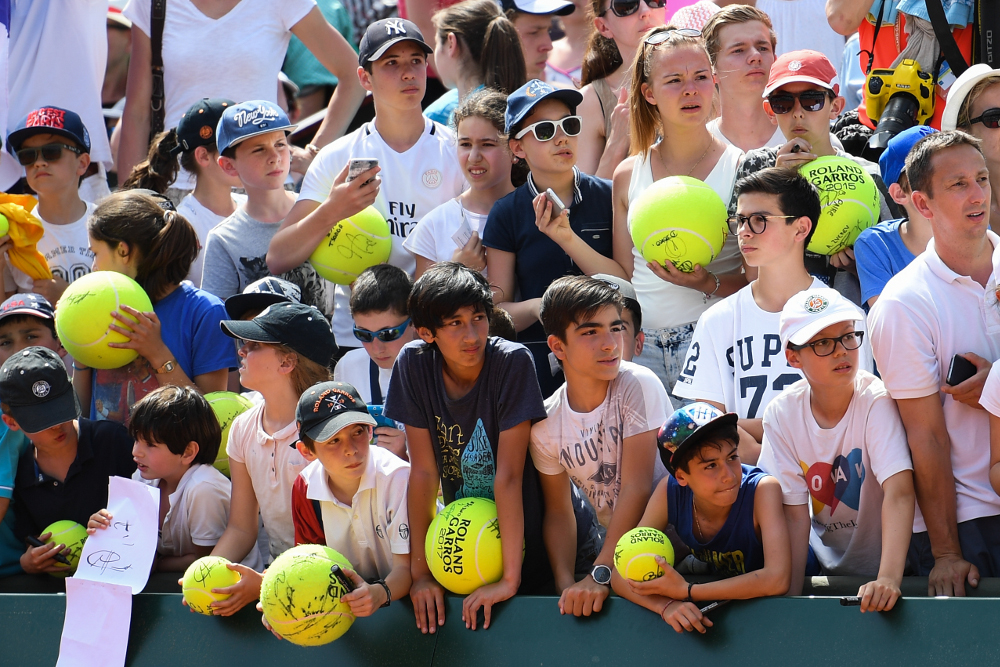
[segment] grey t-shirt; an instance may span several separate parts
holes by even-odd
[[[204,251],[205,260],[201,288],[224,300],[230,296],[241,293],[246,286],[257,280],[271,275],[265,260],[270,241],[281,225],[281,221],[273,223],[262,222],[248,215],[244,207],[240,205],[235,212],[209,232]],[[314,268],[308,262],[279,276],[300,287],[304,304],[315,306],[328,316],[332,314],[333,289],[331,284],[316,273]]]

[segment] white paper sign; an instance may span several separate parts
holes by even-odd
[[[465,215],[463,213],[461,225],[457,231],[452,235],[452,239],[459,248],[463,248],[468,242],[471,239],[473,231],[467,220]]]
[[[138,594],[145,587],[151,569],[158,539],[159,489],[123,477],[110,477],[108,511],[112,515],[111,526],[105,529],[98,529],[95,534],[87,539],[81,555],[75,578],[117,584],[130,587],[133,594]]]
[[[85,580],[74,577],[66,580],[66,613],[58,659],[56,667],[122,667],[125,662],[131,614],[131,590],[128,586]]]

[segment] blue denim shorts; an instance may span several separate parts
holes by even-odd
[[[673,394],[672,390],[679,377],[694,332],[695,322],[676,327],[657,329],[643,329],[645,341],[641,354],[633,359],[633,361],[653,371],[661,381],[666,389],[675,409],[682,407],[693,401],[678,397]]]

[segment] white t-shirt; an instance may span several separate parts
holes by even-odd
[[[177,207],[177,211],[189,221],[197,232],[200,245],[199,253],[188,274],[187,279],[197,286],[201,285],[205,257],[204,248],[207,242],[208,233],[226,218],[213,212],[198,201],[192,193],[185,196]],[[245,194],[232,194],[234,205],[238,207],[248,201]]]
[[[879,379],[865,371],[858,371],[854,385],[854,395],[846,413],[836,426],[827,430],[818,425],[811,407],[811,387],[805,379],[795,383],[768,405],[764,413],[764,437],[758,466],[780,481],[785,505],[804,505],[811,499],[812,521],[809,541],[827,574],[874,577],[878,574],[882,545],[881,518],[883,495],[882,484],[890,477],[904,470],[912,470],[906,435],[895,404]]]
[[[697,290],[681,287],[657,277],[647,266],[638,249],[633,246],[634,269],[632,283],[643,312],[643,330],[650,330],[677,327],[695,322],[711,305],[719,302],[720,298],[714,297],[705,302],[703,293]],[[743,153],[739,148],[729,145],[704,182],[718,193],[727,208],[731,199],[735,180],[736,170]],[[631,205],[640,194],[654,182],[648,154],[636,155],[628,193],[629,208],[627,221],[631,233],[633,209]],[[743,265],[735,236],[727,234],[722,251],[706,268],[718,275],[738,270]]]
[[[92,159],[112,168],[112,157],[101,106],[101,95],[107,59],[107,0],[16,0],[11,5],[9,26],[10,32],[7,88],[9,92],[7,116],[0,119],[5,121],[5,136],[32,110],[45,106],[55,106],[73,111],[79,114],[90,135]],[[24,171],[7,151],[3,151],[4,176],[19,178]],[[4,189],[11,183],[3,183]]]
[[[241,0],[225,15],[217,19],[208,18],[189,0],[169,0],[163,32],[162,57],[164,65],[165,128],[175,127],[186,110],[204,97],[233,99],[238,102],[258,99],[277,103],[277,77],[283,63],[293,27],[316,5],[314,0]],[[151,35],[150,0],[129,0],[122,13],[147,36]],[[193,177],[182,171],[173,187],[193,189]],[[105,29],[102,15],[102,36]],[[102,60],[101,82],[104,73]]]
[[[434,262],[450,261],[454,253],[459,247],[452,237],[466,224],[471,232],[475,232],[481,237],[489,214],[479,214],[465,209],[457,198],[444,203],[430,211],[411,231],[402,246],[412,253],[426,258]]]
[[[162,557],[175,557],[195,553],[195,547],[215,547],[227,527],[230,509],[231,483],[223,474],[210,465],[194,464],[183,475],[176,489],[168,498],[169,508],[161,526],[157,553]],[[242,564],[260,572],[263,566],[258,549],[252,549]],[[160,479],[146,480],[136,470],[131,479],[159,488]]]
[[[803,378],[801,372],[788,364],[779,335],[780,312],[766,312],[753,300],[752,283],[710,308],[698,321],[681,373],[673,389],[674,394],[683,398],[716,402],[745,419],[761,418],[767,405],[786,387]],[[861,349],[860,361],[863,369],[872,371],[870,346],[865,342]],[[810,289],[826,287],[822,282],[814,278]],[[859,310],[858,330],[864,331],[863,313]]]
[[[294,420],[271,436],[262,429],[262,417],[265,404],[261,403],[235,418],[231,426],[226,450],[230,460],[245,464],[250,477],[269,543],[269,553],[272,560],[294,545],[294,528],[291,509],[291,491],[295,479],[308,463],[292,445],[298,440],[298,429]]]
[[[622,361],[618,376],[610,383],[605,401],[592,412],[579,413],[572,410],[567,399],[565,382],[545,402],[547,418],[534,424],[531,429],[530,448],[533,462],[540,473],[550,475],[566,472],[576,486],[584,492],[595,509],[601,526],[608,526],[622,485],[621,472],[624,439],[661,428],[673,408],[662,383],[652,371],[631,362]],[[654,454],[653,487],[667,474],[659,457]]]
[[[843,60],[843,54],[846,38],[833,30],[827,20],[825,0],[757,0],[756,7],[767,14],[771,20],[774,32],[778,37],[775,56],[780,56],[791,51],[810,49],[824,54],[835,67],[839,67]],[[844,79],[845,73],[839,72],[840,78]],[[892,24],[887,27],[892,31]]]
[[[734,146],[733,142],[728,139],[722,132],[720,127],[721,121],[721,117],[717,117],[707,123],[706,127],[713,135],[728,146]],[[779,147],[783,145],[787,142],[780,128],[781,127],[775,126],[775,130],[770,139],[760,147]]]
[[[69,283],[91,272],[94,254],[90,249],[87,221],[97,207],[94,203],[86,202],[87,207],[86,212],[80,219],[68,224],[54,224],[46,222],[40,215],[37,206],[33,214],[42,222],[44,234],[35,247],[45,258],[54,276],[58,276]],[[33,280],[29,276],[11,265],[8,261],[4,274],[4,283],[6,291],[31,292],[33,287]]]
[[[371,359],[364,347],[360,347],[349,351],[337,362],[334,372],[334,381],[349,383],[355,387],[366,404],[371,404],[371,388],[370,365]],[[386,369],[378,368],[378,377],[379,387],[384,401],[387,394],[392,373],[392,369]],[[352,334],[351,340],[357,342]]]
[[[425,118],[425,131],[417,142],[407,151],[400,153],[388,146],[379,134],[373,121],[323,148],[313,161],[302,183],[299,200],[326,201],[337,176],[351,158],[376,158],[379,162],[382,185],[374,206],[388,221],[393,244],[388,263],[413,274],[416,260],[402,243],[419,221],[433,209],[463,192],[467,184],[457,158],[455,135],[448,129]],[[353,341],[352,320],[349,307],[350,287],[337,285],[333,328],[337,341]]]
[[[889,280],[869,316],[873,347],[880,374],[891,396],[897,400],[936,396],[940,399],[951,446],[951,465],[956,482],[957,518],[959,522],[1000,514],[1000,500],[989,482],[990,440],[988,413],[955,401],[950,395],[941,393],[953,355],[972,352],[992,362],[1000,360],[1000,317],[993,278],[985,289],[970,277],[956,274],[937,256],[933,238],[924,252]],[[914,532],[924,532],[926,527],[918,504],[914,522]],[[999,255],[1000,237],[988,230],[988,236],[995,249],[994,262]]]

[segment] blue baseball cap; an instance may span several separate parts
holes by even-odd
[[[734,413],[725,413],[712,405],[704,402],[696,402],[674,411],[659,430],[657,436],[658,450],[662,461],[669,472],[673,475],[676,469],[675,463],[679,458],[680,454],[701,441],[717,427],[723,425],[737,425],[738,415]]]
[[[28,315],[43,319],[54,320],[54,309],[48,300],[39,294],[31,293],[20,293],[12,296],[3,302],[0,306],[0,321],[8,317],[16,315]]]
[[[878,160],[882,178],[886,186],[897,183],[905,165],[906,158],[913,146],[921,139],[937,130],[929,126],[917,125],[901,132],[889,140],[886,148]]]
[[[277,131],[292,132],[297,126],[289,121],[287,114],[276,104],[262,100],[252,100],[228,107],[223,113],[216,130],[216,143],[220,153],[251,137]]]
[[[181,118],[176,128],[178,143],[171,151],[172,154],[194,151],[198,146],[209,146],[215,143],[218,124],[225,110],[230,107],[236,106],[236,102],[223,98],[204,98],[188,109]]]
[[[90,135],[81,118],[78,114],[72,111],[53,106],[45,106],[32,111],[19,122],[17,126],[7,137],[7,149],[13,156],[21,148],[25,139],[38,134],[51,134],[65,137],[75,142],[84,152],[89,154],[91,147]]]
[[[535,105],[547,99],[557,99],[563,101],[574,112],[581,102],[583,98],[581,93],[574,89],[558,88],[537,79],[533,79],[522,86],[508,96],[505,118],[505,133],[510,136],[514,127],[527,117]]]

